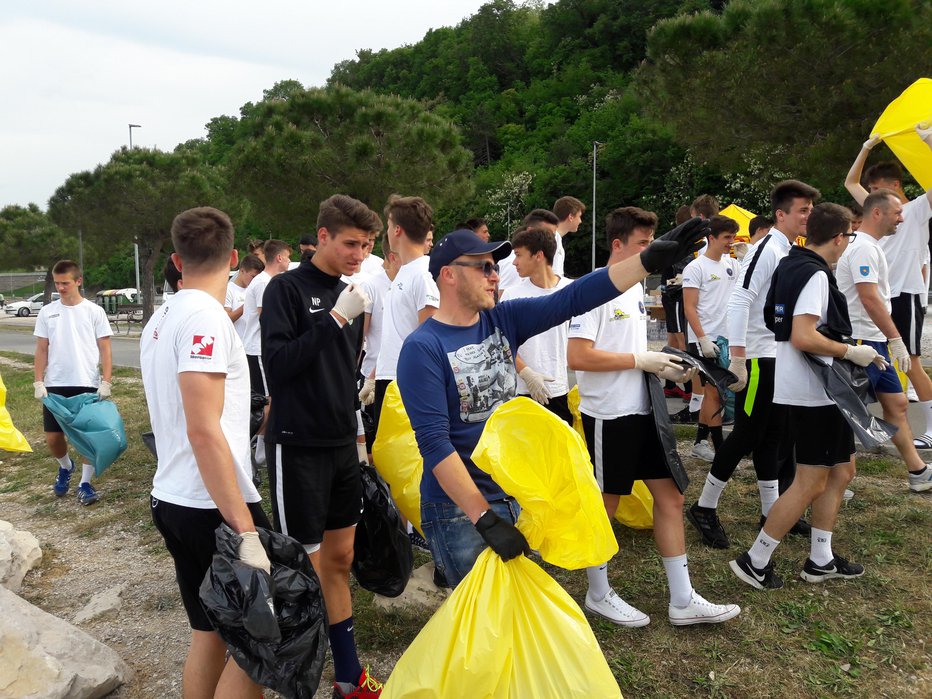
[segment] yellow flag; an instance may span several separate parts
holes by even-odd
[[[920,139],[915,130],[916,124],[932,122],[932,78],[921,78],[908,87],[899,97],[889,104],[873,127],[871,135],[880,137],[925,190],[932,189],[932,149]]]

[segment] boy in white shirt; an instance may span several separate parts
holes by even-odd
[[[567,354],[569,366],[576,371],[586,441],[608,517],[613,518],[621,495],[630,494],[634,480],[644,480],[654,499],[654,537],[667,577],[670,592],[669,619],[675,625],[724,622],[740,613],[738,605],[715,605],[703,599],[691,586],[687,562],[683,518],[683,497],[671,476],[655,427],[644,372],[681,383],[694,375],[669,354],[647,351],[646,314],[643,302],[643,287],[639,282],[611,301],[571,320]],[[635,207],[624,207],[609,214],[606,223],[611,265],[640,253],[650,244],[657,221],[656,215]],[[587,569],[589,585],[585,603],[586,609],[616,624],[631,627],[645,626],[650,620],[647,615],[625,602],[608,584],[607,563]]]
[[[739,263],[728,254],[739,228],[737,222],[727,217],[715,215],[710,218],[710,233],[704,253],[688,264],[683,273],[683,301],[687,324],[687,338],[690,353],[710,359],[719,358],[723,345],[727,347],[727,332],[726,323],[728,302],[736,281]],[[710,462],[723,441],[722,430],[721,404],[716,386],[700,378],[700,382],[704,387],[704,397],[700,407],[698,426],[692,455]],[[712,447],[706,441],[711,435]]]
[[[101,307],[83,298],[80,291],[83,280],[81,270],[73,260],[61,260],[52,267],[52,277],[60,299],[43,306],[39,311],[34,332],[36,343],[34,370],[34,396],[40,401],[50,393],[69,397],[85,393],[97,393],[102,400],[111,397],[112,360],[110,338],[113,333],[105,312]],[[53,487],[56,497],[67,495],[75,465],[68,453],[68,445],[59,423],[43,404],[43,420],[47,446],[60,467]],[[94,474],[94,465],[85,462],[76,494],[81,505],[91,505],[100,497],[89,481]]]
[[[261,259],[253,254],[249,254],[240,262],[239,269],[235,277],[228,282],[224,305],[228,315],[241,339],[245,336],[245,322],[242,317],[244,308],[246,290],[255,277],[263,271],[265,266]]]

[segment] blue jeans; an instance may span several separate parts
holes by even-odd
[[[443,574],[450,585],[455,588],[470,571],[479,555],[487,545],[465,513],[453,503],[421,503],[421,526],[433,557],[436,568]],[[520,509],[516,501],[508,499],[490,502],[490,507],[498,516],[512,523],[516,522]]]

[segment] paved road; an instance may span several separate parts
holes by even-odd
[[[15,319],[21,326],[11,326],[13,321],[9,320],[0,323],[0,350],[19,352],[30,355],[34,355],[35,339],[32,334],[34,318],[30,324],[28,319]],[[113,361],[115,366],[139,368],[139,343],[138,336],[122,337],[115,335],[111,343],[113,354]]]

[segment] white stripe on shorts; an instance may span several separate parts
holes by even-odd
[[[281,528],[283,534],[288,535],[288,531],[283,493],[282,455],[281,444],[275,443],[275,465],[276,481],[275,504],[278,513],[278,517]]]
[[[594,425],[594,461],[595,477],[600,488],[604,493],[604,476],[603,453],[603,420],[596,418]]]
[[[269,396],[269,391],[263,363],[262,356],[258,354],[257,360],[263,385],[265,396]]]

